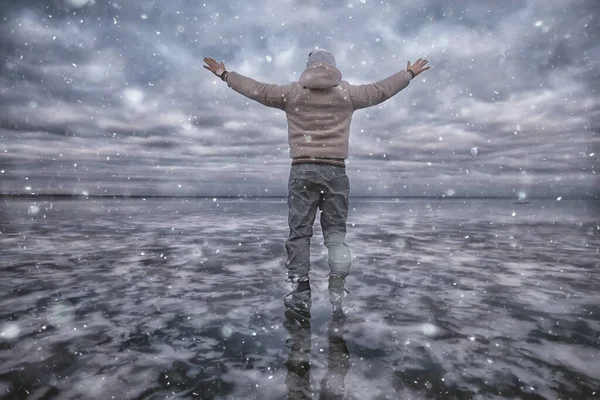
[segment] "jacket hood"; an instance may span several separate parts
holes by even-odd
[[[299,82],[302,86],[311,89],[326,89],[340,85],[342,78],[342,74],[336,67],[326,63],[316,63],[306,68],[300,77]]]
[[[306,66],[307,67],[317,63],[326,63],[336,67],[336,62],[335,58],[332,53],[324,49],[315,49],[309,53]]]

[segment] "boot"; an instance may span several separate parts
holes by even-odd
[[[340,317],[344,316],[343,307],[343,303],[346,297],[348,292],[345,288],[345,279],[338,275],[334,275],[330,274],[329,277],[328,287],[330,302],[332,306],[333,310],[334,317]]]
[[[292,280],[292,291],[284,297],[284,304],[287,310],[288,311],[298,315],[303,318],[310,319],[310,309],[312,304],[310,283],[308,279]]]

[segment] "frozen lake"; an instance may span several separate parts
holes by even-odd
[[[3,200],[0,204],[0,398],[85,399],[89,398],[142,399],[187,398],[210,399],[271,399],[300,398],[303,390],[308,398],[387,399],[591,399],[600,397],[600,218],[600,201],[531,200],[529,206],[508,200],[368,200],[351,198],[348,239],[353,255],[353,267],[348,281],[347,318],[333,322],[327,291],[326,253],[317,221],[313,242],[311,275],[313,298],[310,322],[297,324],[285,320],[282,297],[289,292],[284,264],[288,214],[285,199],[242,200],[182,199],[47,201]],[[336,382],[345,397],[328,395],[330,382]],[[290,342],[300,345],[301,351],[290,351]]]

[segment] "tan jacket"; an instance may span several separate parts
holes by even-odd
[[[234,72],[230,72],[226,80],[228,85],[237,92],[264,105],[284,110],[286,114],[288,125],[288,140],[290,148],[290,156],[295,159],[300,158],[323,158],[344,159],[348,158],[348,148],[351,119],[355,110],[376,105],[392,97],[407,86],[410,81],[410,75],[406,70],[396,73],[376,83],[363,85],[352,85],[346,81],[342,81],[342,74],[338,69],[328,64],[322,63],[307,67],[300,77],[299,81],[284,85],[262,83]]]

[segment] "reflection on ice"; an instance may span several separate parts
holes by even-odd
[[[429,323],[425,323],[420,326],[422,333],[427,336],[433,336],[440,331],[439,328],[434,325]]]
[[[13,339],[19,336],[20,332],[20,329],[18,324],[14,323],[6,323],[1,326],[0,327],[0,338],[7,339]]]
[[[310,314],[287,308],[282,299],[289,291],[285,272],[286,200],[207,200],[96,201],[35,203],[43,212],[31,213],[31,202],[14,201],[1,204],[0,235],[0,390],[13,398],[90,398],[244,398],[281,399],[287,396],[360,399],[433,398],[595,398],[600,381],[599,326],[597,258],[600,241],[595,204],[553,199],[542,203],[532,200],[512,217],[513,201],[369,201],[353,200],[347,239],[354,256],[342,318],[334,318],[328,291],[326,254],[318,229],[313,241]]]
[[[223,337],[228,338],[232,335],[233,331],[233,329],[231,326],[227,325],[223,326],[221,333],[222,332]]]
[[[75,317],[75,308],[70,302],[66,301],[60,301],[56,300],[47,306],[46,316],[49,324],[57,326],[66,325],[73,321]]]

